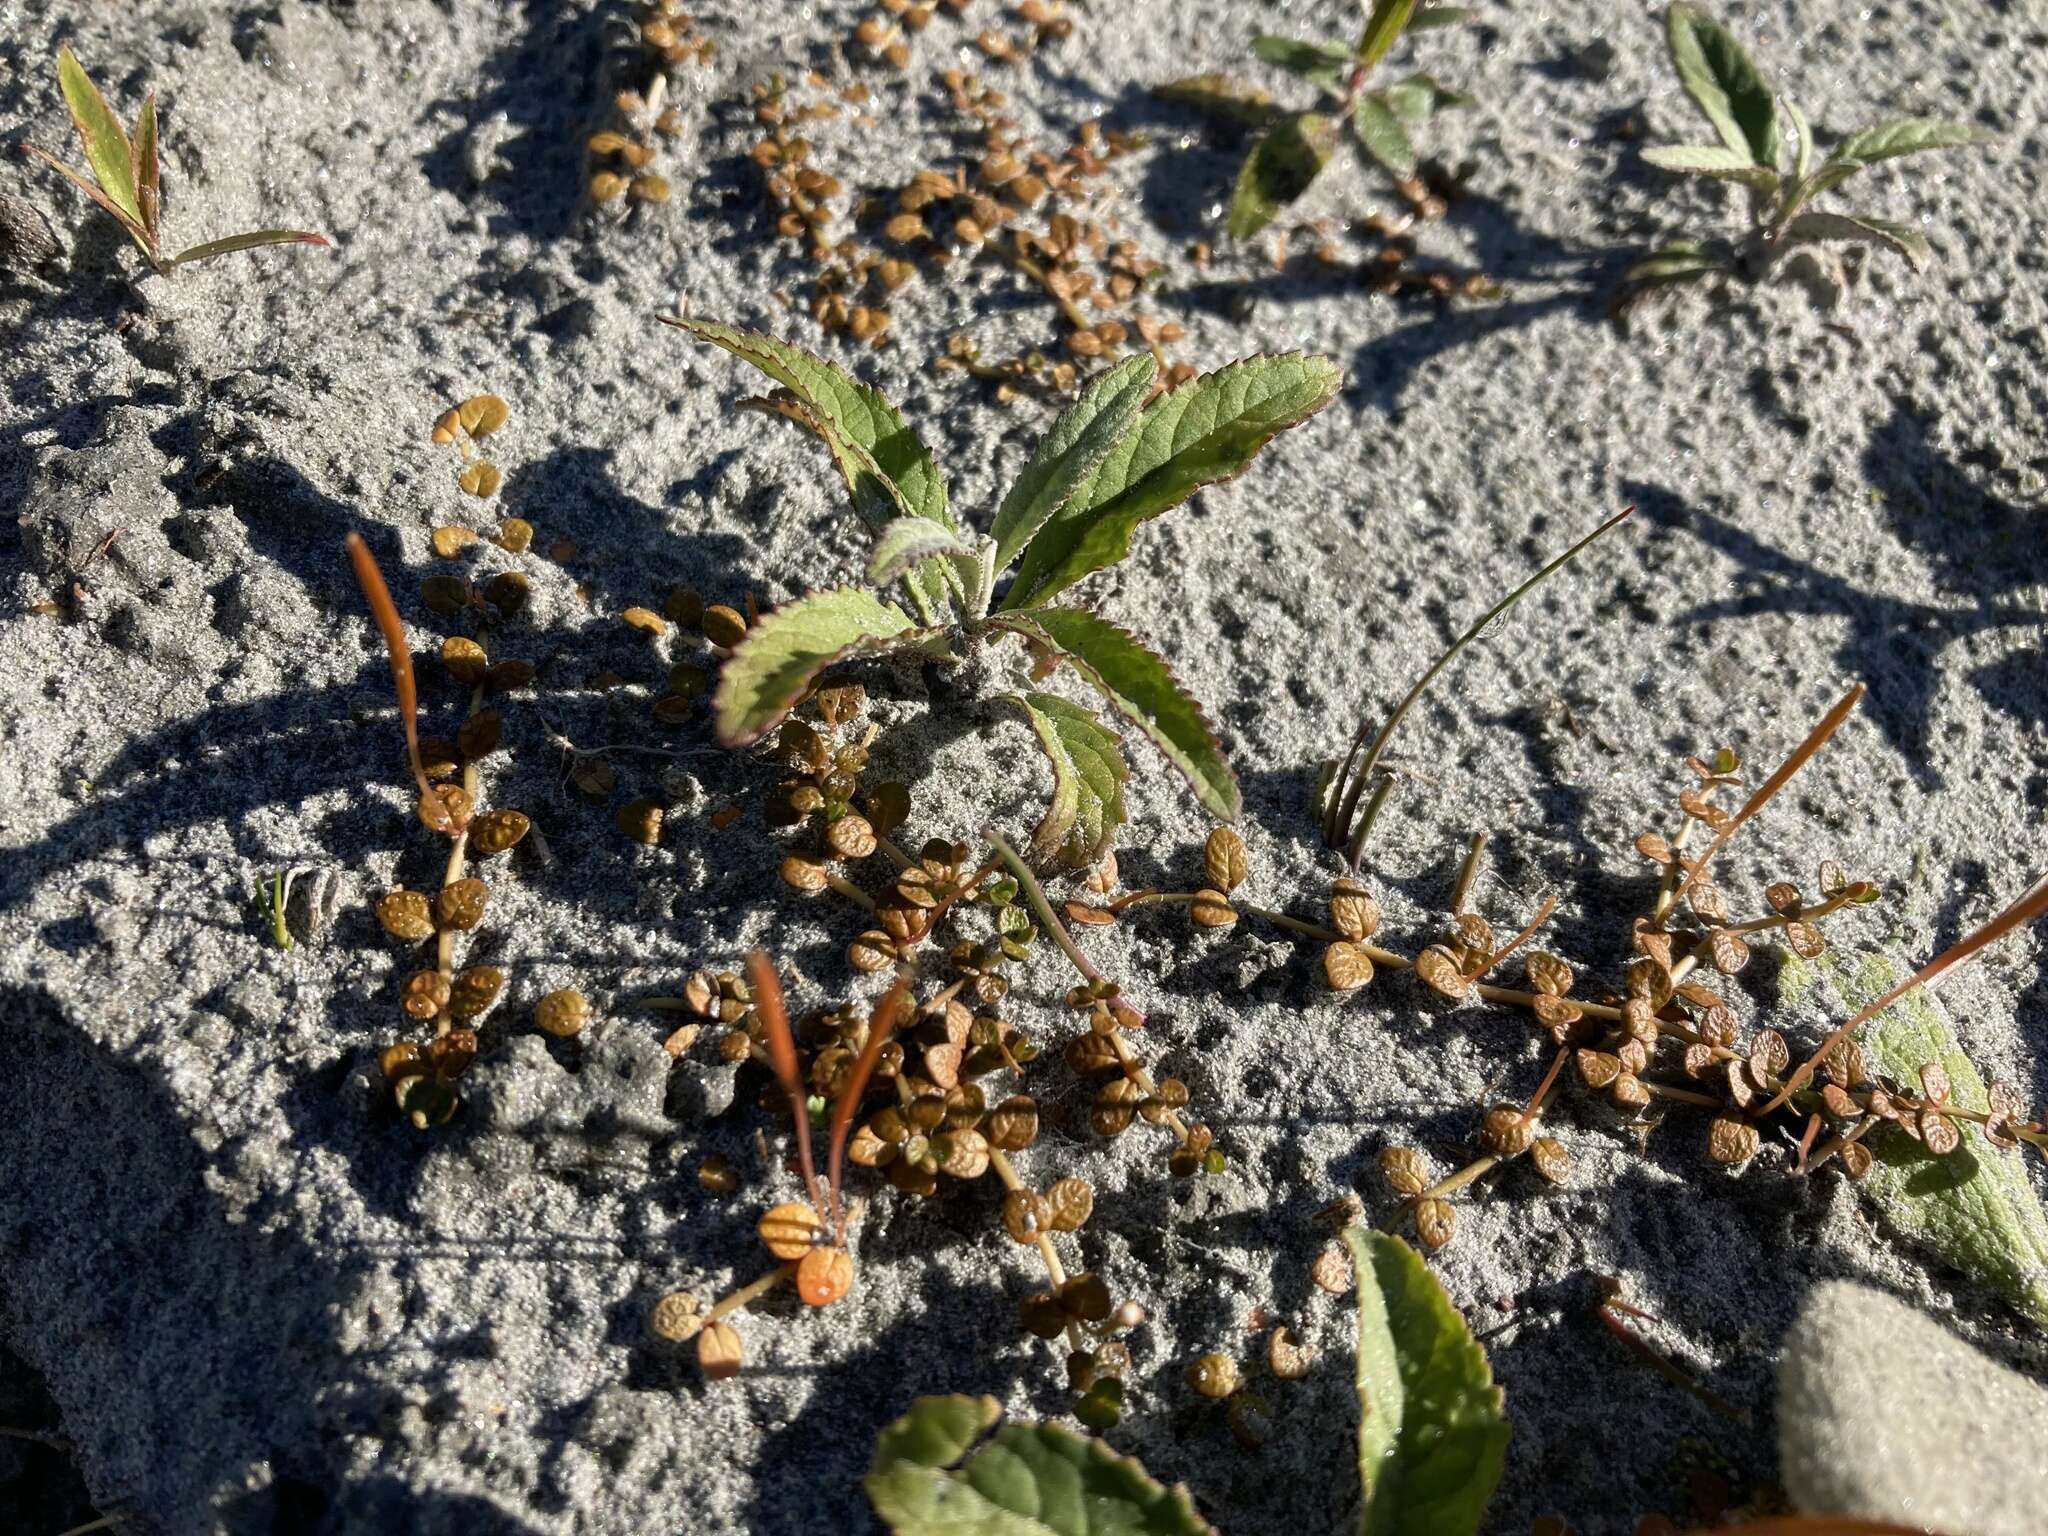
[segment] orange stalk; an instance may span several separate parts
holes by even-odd
[[[834,1105],[830,1131],[827,1180],[831,1197],[834,1246],[844,1247],[845,1219],[842,1204],[842,1180],[844,1155],[852,1120],[884,1047],[899,1020],[908,992],[908,977],[900,977],[871,1015],[868,1039],[853,1066]]]
[[[423,765],[418,742],[417,719],[417,694],[409,646],[400,617],[372,553],[360,535],[352,531],[346,535],[346,546],[353,569],[387,648],[396,695],[405,734],[410,766],[424,800],[432,802],[436,795]]]
[[[1699,858],[1686,867],[1686,886],[1703,873],[1712,860],[1741,826],[1781,791],[1794,774],[1810,760],[1841,726],[1863,696],[1866,686],[1859,681],[1852,687],[1775,772],[1758,788],[1720,831]]]
[[[807,1103],[779,981],[769,957],[757,949],[748,956],[747,969],[755,1006],[760,1015],[772,1068],[790,1103],[802,1175],[810,1198],[822,1222],[827,1214],[813,1159]]]

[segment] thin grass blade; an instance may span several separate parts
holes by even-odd
[[[277,229],[244,233],[201,244],[181,252],[171,259],[170,265],[174,267],[264,246],[283,244],[303,244],[326,247],[333,243],[325,236],[313,232]]]
[[[813,1160],[806,1096],[779,979],[765,951],[754,950],[747,959],[748,978],[773,1070],[790,1104],[801,1171],[809,1198],[823,1223],[828,1212]]]

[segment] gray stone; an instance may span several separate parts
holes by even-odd
[[[1916,1310],[1881,1292],[1841,1281],[1819,1286],[1794,1325],[1780,1369],[1778,1411],[1783,1483],[1801,1510],[1861,1515],[1959,1536],[2039,1536],[2048,1509],[2048,1391],[1992,1360]]]

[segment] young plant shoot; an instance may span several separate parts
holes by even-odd
[[[732,649],[714,699],[716,730],[727,746],[751,746],[783,721],[830,665],[853,658],[910,653],[949,663],[982,641],[1015,635],[1031,650],[1039,677],[1064,664],[1182,772],[1205,810],[1227,822],[1239,814],[1239,787],[1205,717],[1158,656],[1083,603],[1054,601],[1085,578],[1125,558],[1136,526],[1241,471],[1273,436],[1323,408],[1336,394],[1340,372],[1328,359],[1298,354],[1248,357],[1151,399],[1158,363],[1146,352],[1101,372],[1057,420],[997,508],[989,535],[975,537],[948,505],[946,483],[926,447],[880,394],[813,356],[765,335],[689,318],[663,317],[670,324],[754,364],[787,392],[773,404],[821,437],[845,479],[856,511],[875,536],[868,578],[878,588],[901,587],[902,605],[853,586],[805,596],[764,617]],[[1120,737],[1096,712],[1050,693],[1030,690],[1002,697],[1028,720],[1053,767],[1054,796],[1033,837],[1033,857],[1084,865],[1100,859],[1125,817],[1121,786],[1128,772]]]
[[[70,49],[59,50],[57,65],[59,82],[87,160],[90,177],[34,145],[23,145],[24,151],[45,160],[118,221],[158,273],[168,275],[180,266],[266,245],[291,244],[327,246],[331,243],[324,235],[298,230],[271,229],[241,233],[191,247],[170,256],[162,248],[161,166],[154,92],[145,97],[132,138]]]
[[[1407,185],[1415,180],[1419,159],[1410,134],[1440,111],[1472,105],[1473,97],[1449,90],[1428,74],[1413,73],[1390,85],[1367,90],[1366,80],[1405,32],[1460,24],[1470,14],[1462,7],[1419,4],[1417,0],[1376,0],[1356,41],[1350,44],[1261,35],[1252,40],[1252,54],[1316,85],[1321,98],[1311,110],[1288,113],[1260,92],[1218,75],[1193,76],[1159,88],[1157,95],[1262,133],[1238,176],[1225,229],[1236,241],[1254,237],[1308,190],[1343,141],[1348,126],[1351,146]]]
[[[1845,137],[1816,165],[1813,133],[1805,114],[1788,98],[1779,96],[1731,33],[1697,7],[1682,0],[1667,10],[1668,45],[1680,81],[1716,133],[1717,144],[1652,147],[1643,158],[1663,170],[1737,183],[1749,193],[1749,228],[1738,240],[1674,241],[1634,264],[1624,277],[1624,303],[1655,289],[1712,277],[1761,281],[1792,249],[1850,240],[1897,251],[1919,272],[1933,259],[1927,238],[1912,226],[1866,215],[1817,209],[1817,199],[1836,190],[1869,165],[1910,154],[1983,142],[1993,136],[1966,125],[1929,118],[1889,118]]]

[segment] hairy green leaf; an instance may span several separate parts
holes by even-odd
[[[1509,1434],[1500,1388],[1494,1385],[1486,1358],[1461,1317],[1418,1254],[1397,1237],[1353,1226],[1343,1233],[1354,1260],[1359,1311],[1356,1381],[1360,1403],[1359,1466],[1364,1499],[1360,1528],[1364,1536],[1473,1536],[1501,1473]]]
[[[957,1396],[920,1398],[909,1413],[883,1430],[863,1485],[878,1515],[896,1536],[1215,1536],[1211,1527],[1199,1517],[1185,1488],[1161,1486],[1134,1460],[1119,1456],[1102,1443],[1050,1424],[1012,1422],[994,1430],[1002,1410],[993,1398]]]
[[[1259,35],[1252,40],[1252,51],[1255,56],[1334,92],[1340,90],[1353,64],[1351,50],[1345,46],[1299,40],[1275,35]]]
[[[1306,192],[1327,162],[1336,144],[1336,130],[1330,117],[1307,112],[1282,118],[1255,144],[1238,177],[1226,223],[1226,233],[1233,239],[1249,239],[1267,226],[1285,208]]]
[[[58,51],[58,80],[94,177],[103,193],[128,219],[147,230],[148,226],[136,198],[137,179],[133,151],[127,132],[68,45]]]
[[[1152,88],[1151,94],[1161,100],[1188,107],[1245,128],[1263,129],[1286,115],[1267,92],[1233,80],[1219,73],[1208,73],[1174,81]]]
[[[1413,174],[1416,160],[1416,152],[1399,116],[1380,92],[1365,92],[1358,97],[1353,108],[1353,123],[1360,143],[1372,157],[1394,175],[1404,177]]]
[[[1083,609],[1047,608],[997,616],[993,621],[1057,652],[1185,776],[1203,807],[1222,820],[1235,821],[1242,807],[1238,783],[1198,705],[1181,688],[1164,661],[1123,629]]]
[[[1788,188],[1784,203],[1784,210],[1779,216],[1780,222],[1786,221],[1816,197],[1844,183],[1863,169],[1862,162],[1832,158]]]
[[[899,517],[886,524],[876,539],[868,570],[869,580],[879,586],[885,586],[901,577],[927,559],[937,557],[973,557],[976,550],[957,534],[942,525],[923,518]]]
[[[1025,549],[1017,577],[1002,606],[1011,610],[1042,602],[1095,571],[1124,558],[1136,525],[1181,503],[1201,487],[1238,475],[1271,438],[1323,408],[1337,392],[1341,374],[1329,359],[1303,354],[1249,357],[1202,376],[1154,400],[1081,486],[1043,525]]]
[[[1042,864],[1056,857],[1077,868],[1096,864],[1109,849],[1116,829],[1126,821],[1122,787],[1129,771],[1121,746],[1121,737],[1089,710],[1055,695],[1036,692],[1003,696],[999,701],[1017,706],[1033,729],[1051,766],[1054,779],[1053,797],[1033,836],[1030,855]]]
[[[332,243],[324,236],[313,232],[275,229],[249,232],[203,243],[181,252],[170,260],[172,267],[202,261],[245,250],[280,244],[302,244],[326,247]]]
[[[1829,158],[1833,160],[1852,160],[1865,164],[1914,153],[1991,141],[1996,136],[1965,125],[1928,118],[1913,118],[1887,121],[1849,136],[1836,146]]]
[[[764,333],[683,316],[661,316],[662,321],[747,361],[793,394],[830,451],[847,484],[857,512],[875,530],[900,514],[927,518],[957,532],[959,527],[948,505],[946,484],[929,451],[892,405],[874,387],[861,384],[822,359]],[[959,591],[950,567],[941,562],[920,568],[915,581],[928,600],[940,604],[949,590]]]
[[[1656,146],[1642,151],[1645,162],[1662,169],[1738,182],[1764,192],[1775,190],[1779,179],[1775,171],[1752,163],[1747,154],[1719,146]]]
[[[996,570],[1004,570],[1050,516],[1061,509],[1136,422],[1156,376],[1158,364],[1150,352],[1142,352],[1094,377],[1048,432],[998,508],[991,531],[996,541]]]
[[[1789,98],[1782,98],[1781,103],[1796,140],[1795,161],[1793,169],[1794,182],[1803,181],[1809,173],[1814,146],[1811,126],[1802,109]]]
[[[1667,35],[1670,54],[1683,85],[1730,149],[1748,156],[1754,164],[1777,170],[1782,146],[1772,89],[1731,33],[1687,0],[1675,0],[1667,12]]]
[[[725,746],[750,745],[775,726],[796,705],[819,674],[837,661],[934,640],[931,632],[918,630],[906,613],[860,589],[847,588],[809,595],[770,613],[750,629],[724,665],[713,703],[717,735]]]
[[[1933,259],[1932,247],[1917,229],[1893,221],[1825,212],[1805,212],[1792,219],[1785,232],[1790,242],[1817,242],[1831,240],[1845,240],[1878,243],[1898,251],[1916,271],[1924,271]]]
[[[1863,1185],[1886,1219],[1909,1239],[1985,1285],[2039,1325],[2048,1326],[2048,1217],[2033,1190],[2020,1154],[1995,1149],[1967,1128],[1963,1147],[1941,1158],[1904,1134],[1888,1130],[1874,1143],[1875,1162]],[[1890,1077],[1917,1090],[1919,1065],[1936,1061],[1948,1072],[1955,1104],[1981,1112],[1989,1105],[1984,1083],[1957,1040],[1937,995],[1923,986],[1908,993],[1866,1026],[1862,1041],[1871,1060]],[[1884,952],[1853,956],[1832,951],[1811,962],[1787,956],[1780,986],[1794,1000],[1809,994],[1817,977],[1827,975],[1843,1003],[1856,1011],[1882,995],[1910,972]]]
[[[1425,121],[1436,112],[1475,105],[1477,97],[1448,89],[1432,76],[1425,73],[1416,73],[1379,91],[1378,96],[1404,123],[1415,124]]]
[[[1417,0],[1376,0],[1360,38],[1356,54],[1357,62],[1369,71],[1386,54],[1412,19],[1417,9]]]

